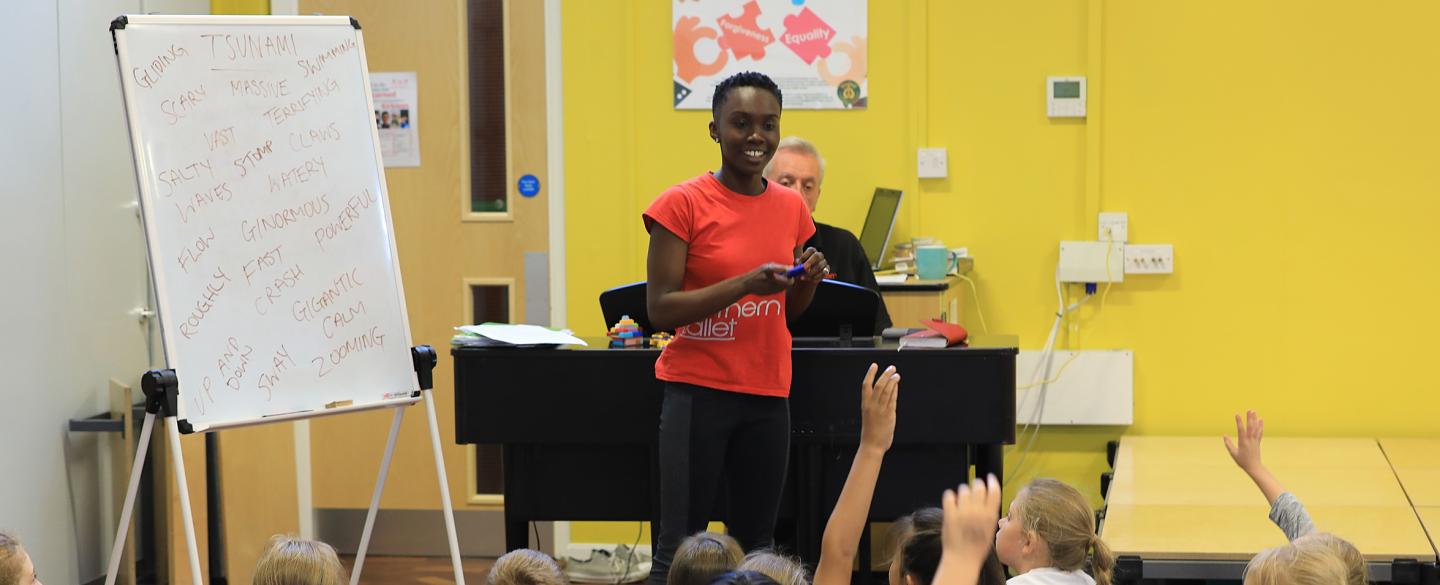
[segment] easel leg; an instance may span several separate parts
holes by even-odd
[[[382,495],[397,438],[400,430],[404,412],[404,407],[393,408],[394,414],[391,428],[372,499],[363,530],[350,580],[350,585],[358,585],[379,505]]]
[[[118,577],[120,564],[131,521],[134,502],[145,462],[155,417],[154,413],[147,413],[144,419],[141,433],[138,440],[137,453],[133,463],[125,499],[123,502],[120,522],[112,548],[105,585],[114,585]]]
[[[449,489],[448,480],[443,457],[436,413],[431,389],[422,390],[426,407],[432,444],[435,460],[444,516],[456,585],[465,585],[464,577],[452,504]]]
[[[191,572],[191,585],[206,585],[202,578],[192,513],[177,421],[174,416],[164,418],[171,447],[172,461],[174,467],[183,523],[189,556],[189,561]]]

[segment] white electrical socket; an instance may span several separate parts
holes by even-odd
[[[1130,244],[1125,246],[1124,255],[1124,272],[1128,274],[1172,274],[1175,269],[1174,249],[1172,244]]]
[[[1124,212],[1101,212],[1099,215],[1097,239],[1101,241],[1128,242],[1128,214]]]
[[[1125,271],[1125,254],[1124,245],[1117,242],[1081,241],[1061,241],[1059,251],[1059,277],[1062,282],[1071,283],[1090,283],[1123,282]]]
[[[917,171],[919,179],[942,179],[948,176],[947,162],[947,152],[945,148],[920,148],[917,152]]]

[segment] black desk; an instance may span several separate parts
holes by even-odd
[[[503,445],[507,550],[526,547],[529,521],[654,521],[658,518],[657,437],[663,385],[652,376],[659,349],[606,349],[607,339],[586,339],[591,348],[522,349],[454,347],[457,443]],[[811,566],[818,558],[820,536],[851,464],[860,434],[859,383],[868,364],[896,365],[904,378],[898,403],[896,440],[884,463],[871,511],[872,520],[889,521],[924,505],[938,505],[940,492],[965,480],[972,462],[979,473],[1003,473],[1002,446],[1015,442],[1015,336],[980,336],[967,348],[897,351],[893,343],[873,345],[820,344],[794,348],[791,401],[792,449],[781,526],[794,526],[793,534],[778,534],[777,541],[790,543]]]

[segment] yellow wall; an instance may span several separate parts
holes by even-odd
[[[1427,303],[1440,285],[1427,259],[1440,239],[1433,224],[1440,213],[1439,119],[1432,112],[1440,78],[1426,74],[1440,59],[1429,23],[1440,21],[1440,4],[1416,0],[1379,5],[1291,0],[1264,3],[1020,0],[998,3],[913,0],[870,3],[870,109],[862,112],[786,112],[781,131],[814,139],[830,164],[818,220],[857,229],[875,185],[904,187],[908,195],[897,230],[900,236],[926,235],[971,248],[981,300],[992,331],[1019,333],[1024,348],[1040,347],[1054,311],[1053,274],[1059,239],[1094,239],[1096,211],[1129,211],[1131,241],[1174,243],[1178,273],[1164,277],[1136,277],[1112,290],[1103,314],[1086,311],[1075,345],[1135,349],[1135,426],[1124,428],[1044,429],[1030,469],[1070,481],[1097,499],[1106,441],[1124,434],[1221,434],[1237,409],[1260,408],[1273,435],[1435,436],[1432,412],[1440,397],[1424,365],[1438,317]],[[596,295],[609,286],[643,279],[646,241],[638,214],[665,187],[719,165],[706,132],[707,112],[676,112],[669,101],[670,11],[615,3],[566,2],[564,6],[565,150],[569,325],[584,335],[603,332]],[[1044,77],[1088,74],[1091,116],[1085,121],[1053,121],[1044,116]],[[914,178],[914,150],[923,145],[949,148],[950,179],[920,182]],[[630,540],[634,527],[611,530],[577,525],[573,540]]]

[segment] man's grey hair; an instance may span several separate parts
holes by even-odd
[[[789,136],[781,140],[777,146],[776,152],[790,151],[808,155],[814,158],[819,164],[819,171],[818,184],[823,185],[825,170],[825,161],[813,143],[796,136]],[[771,160],[762,172],[767,177],[771,175],[774,160],[772,156]]]

